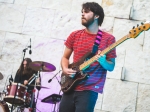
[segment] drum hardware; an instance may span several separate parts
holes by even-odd
[[[32,75],[28,81],[28,85],[29,85],[36,79],[37,75],[33,74],[33,77]]]

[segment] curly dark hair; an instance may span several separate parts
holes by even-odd
[[[29,64],[33,61],[29,58],[25,58],[21,63],[21,64],[17,72],[17,75],[32,74],[33,70],[29,67]],[[23,65],[24,67],[23,63],[26,59],[27,63],[27,65],[25,66],[28,66],[24,69]]]
[[[85,9],[83,10],[89,11],[89,10],[93,12],[95,14],[99,16],[98,20],[98,24],[100,27],[102,23],[104,18],[104,13],[103,9],[98,3],[92,2],[85,2],[87,3],[83,3],[82,6],[82,10]]]

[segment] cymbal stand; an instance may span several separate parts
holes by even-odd
[[[35,104],[35,110],[36,108],[37,100],[39,96],[39,92],[41,88],[37,88],[37,90],[38,90],[36,99]],[[36,77],[36,79],[41,77],[40,74],[40,73],[43,69],[43,65],[44,66],[42,63],[40,70],[38,72],[38,77]],[[41,80],[41,79],[40,78],[40,80]],[[36,81],[35,82],[36,84]],[[36,87],[36,86],[35,85],[35,87]]]
[[[29,85],[35,80],[37,76],[34,74],[33,75],[32,80],[29,81],[28,85]]]
[[[36,109],[37,100],[39,96],[39,92],[40,88],[37,88],[37,90],[38,90],[36,99],[35,103],[35,107]],[[38,71],[38,77],[36,78],[40,78],[40,71]]]
[[[31,110],[36,111],[34,109],[36,108],[33,108],[33,105],[35,98],[36,85],[36,81],[37,77],[39,76],[35,75],[35,77],[31,80],[29,84],[33,82],[31,81],[34,81],[35,79],[34,89],[32,90],[32,94],[31,98],[32,96],[31,100],[30,107],[29,111],[33,111]]]

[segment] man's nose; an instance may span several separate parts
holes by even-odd
[[[84,16],[84,14],[86,13],[82,12],[82,16]]]

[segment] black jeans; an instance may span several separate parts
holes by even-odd
[[[84,91],[75,91],[71,93],[67,94],[64,93],[61,100],[59,110],[59,112],[93,112],[94,110],[95,105],[98,97],[98,93],[94,92],[95,91],[86,90]]]

